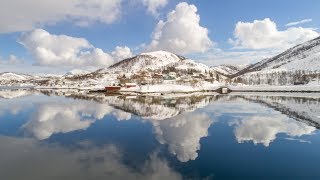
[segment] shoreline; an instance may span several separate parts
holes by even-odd
[[[126,90],[115,92],[108,92],[103,89],[95,88],[89,89],[91,88],[65,87],[43,87],[21,86],[0,86],[0,90],[13,90],[24,89],[47,90],[71,90],[86,91],[90,93],[96,93],[119,94],[128,94],[132,93],[144,95],[145,94],[181,94],[204,93],[211,93],[228,94],[232,92],[237,92],[241,93],[246,92],[252,93],[250,92],[283,93],[320,93],[320,85],[308,86],[233,86],[227,85],[225,86],[216,86],[215,88],[211,87],[210,89],[204,89],[188,87],[184,90],[183,87],[178,89],[165,89],[158,91],[146,91],[141,88],[138,90],[130,90],[126,91]],[[221,93],[221,88],[228,88],[228,93]]]

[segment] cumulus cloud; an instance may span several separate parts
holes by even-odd
[[[97,121],[102,119],[108,115],[112,115],[119,121],[123,120],[127,120],[131,119],[131,114],[117,109],[112,108],[110,105],[98,103],[94,101],[80,101],[76,100],[74,101],[66,100],[57,102],[57,100],[51,98],[51,100],[45,99],[45,102],[41,102],[35,103],[34,107],[35,111],[31,115],[28,122],[23,125],[23,128],[27,134],[30,134],[31,136],[41,140],[48,138],[54,134],[59,133],[66,133],[78,130],[84,130],[91,126],[91,124]],[[12,96],[17,94],[11,94]],[[0,103],[0,108],[2,105]],[[24,94],[20,95],[23,96]]]
[[[47,102],[39,105],[36,111],[32,115],[29,121],[23,126],[26,131],[38,139],[42,140],[49,138],[52,134],[59,133],[65,133],[77,130],[83,130],[88,128],[91,124],[97,120],[101,119],[108,114],[112,112],[113,108],[107,105],[91,102]]]
[[[124,162],[126,152],[112,144],[100,146],[96,146],[92,143],[88,142],[82,142],[76,144],[76,148],[71,149],[62,145],[54,144],[39,143],[34,140],[23,138],[15,138],[0,136],[0,144],[6,144],[6,146],[0,146],[0,152],[3,156],[0,156],[0,172],[2,179],[19,179],[23,176],[24,179],[52,179],[50,177],[55,177],[59,176],[67,177],[71,177],[78,180],[83,180],[92,179],[92,176],[97,177],[100,179],[128,179],[137,180],[142,179],[163,180],[161,179],[178,180],[183,178],[180,174],[170,167],[167,161],[158,157],[157,153],[150,153],[140,167],[134,167]],[[30,166],[30,162],[23,159],[32,159],[32,166]],[[19,164],[19,166],[13,166],[9,164]]]
[[[178,4],[174,10],[167,14],[166,20],[160,20],[157,25],[153,33],[152,37],[152,41],[147,47],[147,51],[156,50],[165,50],[170,51],[174,53],[181,54],[185,54],[199,52],[205,52],[211,47],[213,43],[208,36],[208,30],[200,25],[200,17],[197,13],[197,9],[195,5],[190,5],[184,2]]]
[[[35,0],[22,1],[18,0],[3,0],[0,9],[0,33],[5,33],[21,31],[28,31],[33,29],[36,27],[40,27],[47,24],[52,24],[63,21],[67,21],[71,22],[76,25],[86,26],[94,22],[99,22],[103,23],[108,24],[113,22],[119,18],[121,14],[121,0],[92,0],[88,1],[80,0],[57,0],[53,1]]]
[[[37,65],[48,66],[57,66],[86,67],[88,68],[93,67],[105,67],[110,65],[114,63],[113,58],[102,50],[98,48],[93,47],[86,39],[82,38],[77,38],[69,36],[63,35],[55,35],[48,32],[42,29],[37,29],[27,33],[24,33],[20,39],[20,43],[31,52],[37,63]]]
[[[131,113],[126,112],[121,110],[115,110],[113,113],[113,114],[117,119],[117,120],[121,121],[119,120],[130,120],[131,118]]]
[[[303,135],[309,135],[313,133],[316,129],[315,127],[309,126],[301,122],[296,121],[285,117],[281,118],[272,116],[270,117],[250,117],[246,119],[237,121],[235,127],[235,135],[238,142],[241,143],[248,141],[252,141],[255,145],[260,143],[267,147],[268,147],[270,143],[276,139],[277,134],[283,133],[291,137],[299,137]]]
[[[132,53],[130,48],[126,46],[122,47],[121,46],[117,46],[113,52],[111,54],[116,61],[117,59],[117,61],[132,57],[133,55],[133,53]]]
[[[143,5],[147,7],[147,11],[153,15],[156,16],[158,16],[158,10],[161,8],[165,7],[167,5],[168,1],[169,0],[142,0],[143,4]]]
[[[303,20],[292,22],[286,24],[285,26],[294,26],[306,23],[311,22],[312,22],[312,19],[303,19]]]
[[[304,42],[310,40],[319,36],[319,33],[310,28],[294,27],[289,28],[283,31],[278,30],[276,23],[272,21],[268,18],[262,20],[256,20],[253,22],[237,22],[234,32],[234,39],[230,39],[230,42],[235,46],[240,48],[257,49],[286,49],[293,46]]]
[[[188,113],[186,114],[180,115],[173,118],[162,120],[154,120],[152,121],[155,131],[156,136],[158,140],[161,144],[167,144],[169,149],[170,153],[177,156],[178,160],[182,162],[186,162],[190,160],[194,160],[198,157],[197,151],[200,150],[200,138],[208,136],[208,129],[213,122],[206,114],[192,114]]]
[[[23,64],[23,60],[19,59],[14,55],[9,55],[8,59],[0,59],[0,64],[11,65],[16,65]]]

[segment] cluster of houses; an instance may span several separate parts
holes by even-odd
[[[204,81],[213,82],[219,80],[219,77],[216,75],[211,74],[213,73],[183,73],[171,71],[166,73],[158,72],[143,71],[139,71],[139,72],[132,74],[125,74],[119,75],[117,79],[118,79],[121,84],[127,83],[130,82],[134,82],[140,85],[152,84],[156,84],[166,82],[170,82],[187,83],[191,83],[197,81]]]

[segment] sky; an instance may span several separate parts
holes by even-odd
[[[210,66],[225,64],[247,64],[256,62],[268,57],[271,57],[289,48],[319,36],[320,18],[319,13],[320,1],[308,0],[262,0],[258,1],[254,0],[188,0],[184,1],[172,0],[63,0],[24,0],[1,0],[0,5],[0,72],[14,71],[12,72],[37,74],[50,73],[64,73],[73,69],[81,69],[91,71],[108,66],[123,59],[145,52],[164,50],[185,56]]]

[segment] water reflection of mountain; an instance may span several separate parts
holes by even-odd
[[[222,98],[222,96],[214,95],[199,94],[195,94],[179,96],[116,96],[109,96],[104,94],[98,93],[83,93],[85,94],[77,93],[71,93],[63,95],[69,98],[87,100],[92,100],[96,101],[100,103],[105,103],[117,109],[127,112],[131,113],[145,119],[161,120],[169,118],[174,117],[184,112],[191,112],[197,109],[205,107],[212,102]]]
[[[23,97],[31,95],[35,93],[35,91],[33,91],[30,89],[0,89],[0,98],[7,99],[11,99]]]
[[[263,93],[249,94],[239,94],[234,93],[229,95],[205,94],[200,93],[187,95],[173,96],[109,96],[102,93],[87,93],[83,91],[65,90],[43,90],[34,92],[24,92],[20,89],[19,93],[12,91],[12,96],[8,90],[4,93],[9,97],[14,97],[15,94],[44,94],[45,96],[52,96],[55,98],[37,98],[37,96],[19,96],[16,100],[12,99],[0,104],[6,110],[12,109],[16,115],[23,107],[20,102],[29,101],[34,102],[29,106],[34,106],[34,110],[29,121],[24,124],[23,128],[30,134],[38,139],[46,139],[57,133],[66,133],[78,130],[85,130],[98,120],[102,119],[108,115],[112,116],[118,120],[128,120],[132,118],[132,114],[142,118],[144,122],[151,123],[156,139],[162,144],[167,145],[170,152],[183,162],[194,159],[198,156],[197,152],[200,148],[200,139],[207,136],[209,127],[217,121],[222,116],[229,114],[234,133],[238,142],[253,141],[256,145],[261,143],[267,146],[276,139],[277,134],[281,133],[293,138],[299,137],[312,134],[319,126],[320,120],[320,97],[315,94],[267,94]],[[67,99],[58,97],[60,96],[67,97]],[[274,110],[270,112],[270,108]],[[204,109],[199,111],[196,109]]]
[[[236,95],[236,97],[242,98],[248,101],[257,103],[265,105],[274,109],[275,110],[280,112],[295,120],[303,122],[318,129],[320,128],[320,94],[315,94],[311,95],[305,94],[282,94],[284,95],[261,94],[253,94],[249,95],[247,94],[240,95]]]
[[[197,93],[199,94],[188,94],[177,96],[109,96],[102,93],[87,93],[83,91],[73,90],[31,90],[21,89],[19,90],[0,90],[0,97],[7,98],[17,98],[41,93],[48,96],[64,96],[68,98],[95,101],[102,104],[106,104],[122,111],[131,113],[146,119],[162,120],[176,116],[185,112],[191,112],[207,106],[211,103],[217,101],[230,101],[242,99],[246,101],[257,103],[265,105],[290,117],[299,121],[305,122],[309,125],[320,128],[320,94],[297,94],[293,93],[287,94],[280,93],[276,94],[261,93],[245,94],[234,93],[229,95],[205,94]]]
[[[130,98],[124,97],[125,98],[117,97],[109,97],[107,100],[108,104],[116,108],[121,109],[127,112],[130,112],[141,117],[145,119],[161,120],[177,116],[183,112],[190,112],[203,107],[207,106],[210,102],[214,100],[214,96],[205,96],[199,95],[201,96],[179,97],[170,98],[156,97],[143,97],[139,96],[134,98]]]

